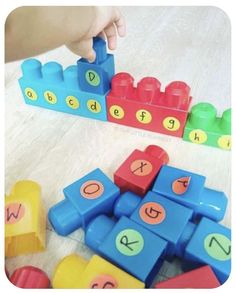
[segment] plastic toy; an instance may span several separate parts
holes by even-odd
[[[169,159],[168,155],[163,149],[158,146],[153,145],[149,145],[144,151],[134,150],[129,156],[121,165],[114,174],[114,182],[121,188],[121,192],[130,191],[142,196],[147,192],[154,180],[160,169],[163,165],[168,163]]]
[[[121,217],[117,223],[113,220],[103,215],[101,215],[91,221],[87,228],[85,235],[85,243],[96,252],[112,263],[113,263],[143,282],[148,286],[150,285],[158,271],[163,261],[167,244],[167,242],[133,221],[126,217]]]
[[[54,110],[82,116],[107,121],[106,102],[106,95],[108,91],[111,78],[114,73],[114,60],[112,55],[106,53],[106,45],[104,41],[98,38],[94,38],[94,45],[97,55],[95,62],[91,64],[84,59],[80,59],[77,65],[70,66],[63,71],[62,66],[55,62],[49,62],[42,66],[41,62],[35,59],[30,59],[23,62],[22,67],[23,76],[18,80],[26,103],[32,105],[38,106]]]
[[[111,89],[107,96],[107,104],[108,120],[120,124],[134,127],[179,137],[182,137],[184,128],[186,121],[191,100],[190,93],[190,88],[186,83],[179,81],[175,81],[171,83],[166,87],[165,92],[161,92],[161,84],[155,77],[146,77],[139,81],[136,88],[133,84],[135,79],[128,73],[122,72],[117,74],[112,78]]]
[[[213,271],[210,266],[204,266],[197,269],[181,274],[162,282],[155,284],[155,288],[160,289],[169,288],[178,289],[197,288],[201,289],[212,288],[216,288],[220,286],[220,284]]]
[[[198,225],[189,222],[182,235],[182,239],[184,239],[185,245],[183,257],[185,261],[183,268],[189,267],[194,268],[207,264],[210,265],[217,277],[221,284],[225,282],[230,274],[231,266],[231,230],[207,218],[203,217]]]
[[[129,218],[149,230],[153,233],[166,240],[168,243],[166,254],[168,257],[172,257],[175,253],[175,251],[181,247],[181,242],[180,244],[181,236],[187,224],[191,218],[193,213],[191,209],[188,208],[166,198],[160,195],[158,195],[152,192],[148,192],[142,200],[140,197],[130,192],[127,192],[120,197],[119,197],[115,205],[114,211],[114,215],[118,218],[123,215],[131,217]]]
[[[153,191],[181,204],[190,208],[194,210],[193,219],[196,220],[203,216],[207,217],[217,222],[222,220],[225,214],[226,209],[227,205],[227,199],[226,195],[222,192],[211,189],[204,187],[205,183],[206,177],[187,171],[169,166],[163,166],[160,171],[155,181],[152,189]]]
[[[46,214],[41,197],[41,188],[36,182],[24,180],[26,181],[18,181],[13,187],[10,193],[10,195],[5,197],[5,256],[8,257],[16,256],[24,254],[42,251],[45,247],[46,229]]]
[[[113,205],[119,194],[119,189],[99,168],[94,170],[82,178],[63,189],[65,199],[50,208],[48,215],[49,220],[56,232],[61,235],[66,236],[82,226],[84,229],[89,221],[101,213],[111,213],[113,209]]]
[[[211,104],[207,103],[200,103],[193,106],[189,115],[184,132],[183,139],[187,141],[198,144],[203,144],[224,149],[229,151],[231,148],[231,109],[226,110],[221,117],[217,117],[217,111],[215,107]]]
[[[10,282],[17,287],[22,288],[32,288],[30,289],[36,288],[41,289],[46,288],[50,288],[50,281],[46,273],[41,270],[41,269],[31,266],[25,266],[15,270],[10,278]]]
[[[140,288],[144,288],[145,284],[123,271],[107,261],[100,257],[96,255],[93,256],[89,262],[80,256],[75,254],[67,256],[60,261],[55,270],[52,280],[52,284],[53,288],[69,288],[92,289],[117,289]]]

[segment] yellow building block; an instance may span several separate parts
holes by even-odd
[[[80,256],[75,254],[73,254],[66,257],[60,261],[55,270],[52,280],[52,288],[64,288],[97,289],[115,289],[144,288],[145,284],[102,258],[96,255],[93,256],[89,262]]]
[[[36,182],[26,180],[22,181],[18,181],[13,187],[9,195],[5,197],[5,256],[10,257],[28,253],[32,253],[44,250],[45,246],[46,230],[46,213],[41,198],[41,187]]]

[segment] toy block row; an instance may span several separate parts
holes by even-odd
[[[17,287],[22,288],[32,289],[35,288],[42,289],[49,288],[51,287],[49,278],[45,272],[38,268],[33,266],[25,266],[15,270],[11,276],[10,277],[8,273],[7,276],[10,282]]]
[[[200,103],[193,106],[189,115],[187,121],[184,131],[183,139],[191,142],[197,144],[202,144],[222,148],[220,149],[231,150],[231,109],[228,109],[223,112],[222,117],[217,117],[217,111],[215,107],[211,104],[207,103]]]
[[[99,38],[95,38],[94,43],[94,48],[96,51],[96,59],[94,63],[90,63],[82,58],[78,60],[77,65],[70,66],[63,71],[62,66],[55,62],[49,62],[42,66],[41,62],[35,59],[30,59],[23,62],[22,67],[23,76],[18,80],[26,103],[32,105],[38,106],[54,110],[82,116],[107,121],[106,106],[106,95],[110,87],[110,83],[111,79],[114,74],[114,60],[113,55],[107,54],[105,41]]]

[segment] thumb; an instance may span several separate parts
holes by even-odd
[[[91,38],[89,39],[83,40],[75,42],[73,42],[69,44],[67,44],[67,47],[74,53],[86,59],[90,62],[94,62],[96,58],[96,54],[94,50],[93,49],[93,39]]]

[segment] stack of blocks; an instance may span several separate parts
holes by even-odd
[[[201,286],[216,287],[225,282],[230,274],[231,254],[231,242],[230,229],[218,224],[224,217],[227,205],[227,199],[225,193],[205,187],[205,177],[197,174],[169,166],[167,153],[159,147],[153,145],[147,147],[144,151],[134,150],[130,155],[121,165],[114,174],[115,183],[111,182],[99,168],[64,189],[66,199],[52,207],[49,211],[49,220],[57,233],[65,236],[81,226],[85,232],[85,244],[97,254],[89,262],[77,255],[70,255],[64,258],[57,266],[53,275],[52,284],[54,288],[148,288],[153,286],[153,281],[157,274],[164,260],[172,261],[175,256],[183,260],[183,270],[188,270],[188,278],[178,276],[176,280],[169,280],[173,284],[181,283],[182,288],[192,287],[186,280],[202,272],[204,265],[209,267],[203,271],[209,275],[209,282],[203,281]],[[61,229],[68,226],[68,217],[72,229]],[[140,186],[139,178],[142,179],[143,190]],[[163,284],[154,284],[157,288]],[[134,161],[136,172],[133,172]],[[168,286],[168,280],[163,286]],[[122,181],[118,175],[122,174]],[[90,220],[87,215],[91,215]]]
[[[70,66],[63,71],[62,66],[55,62],[49,62],[42,66],[41,62],[35,59],[30,59],[23,62],[22,67],[23,76],[18,80],[26,103],[32,105],[43,107],[49,109],[120,124],[183,138],[194,143],[207,145],[227,150],[231,150],[231,109],[226,110],[220,119],[216,114],[216,110],[212,104],[202,103],[193,106],[189,114],[189,109],[192,98],[190,94],[190,88],[185,82],[175,81],[166,86],[165,90],[161,92],[161,83],[154,77],[145,77],[138,82],[137,87],[134,86],[134,79],[129,73],[123,72],[115,74],[113,55],[107,53],[105,40],[95,37],[93,46],[96,53],[96,59],[92,64],[83,58],[79,59],[76,65]]]

